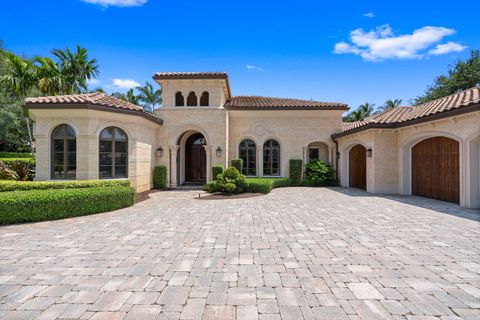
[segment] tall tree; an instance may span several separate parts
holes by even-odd
[[[453,65],[449,65],[448,68],[447,75],[441,75],[436,78],[435,79],[433,84],[427,88],[424,94],[412,100],[412,104],[416,105],[440,98],[475,86],[480,85],[480,50],[472,50],[468,59],[456,61]]]
[[[159,88],[155,90],[152,85],[152,84],[148,82],[147,81],[143,87],[136,87],[139,92],[138,96],[138,100],[143,107],[150,111],[154,110],[156,106],[160,105],[162,102],[162,90],[163,89]]]
[[[31,59],[35,67],[36,77],[36,84],[41,93],[45,95],[55,95],[61,92],[64,83],[62,75],[57,65],[51,58],[38,56]]]
[[[89,59],[87,50],[80,46],[76,46],[76,52],[72,52],[68,47],[65,50],[57,49],[52,50],[52,54],[58,59],[57,63],[62,79],[61,93],[65,94],[78,93],[88,90],[88,80],[89,80],[95,77],[99,74],[99,67],[96,59]]]
[[[402,102],[402,99],[397,99],[391,100],[393,99],[389,99],[385,101],[384,105],[379,107],[380,112],[381,111],[384,111],[400,106]]]
[[[355,110],[354,110],[347,115],[343,118],[343,121],[348,122],[350,122],[362,120],[372,115],[374,111],[374,108],[375,104],[370,104],[372,103],[365,102],[365,103],[361,105]]]
[[[24,59],[10,52],[5,52],[2,54],[3,58],[3,70],[0,76],[0,81],[11,94],[17,97],[24,98],[30,89],[36,85],[36,74],[34,66],[30,60]]]

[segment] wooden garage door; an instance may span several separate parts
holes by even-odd
[[[366,148],[361,145],[356,145],[350,150],[349,155],[349,186],[358,188],[366,190]]]
[[[445,137],[433,137],[422,141],[415,145],[412,150],[412,194],[435,199],[459,203],[459,143],[452,139]]]

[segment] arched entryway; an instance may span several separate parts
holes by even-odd
[[[204,147],[206,143],[205,137],[200,133],[194,133],[187,138],[185,142],[185,183],[206,183],[206,151]]]
[[[459,143],[453,139],[441,136],[438,136],[422,140],[412,147],[412,157],[411,161],[412,165],[412,174],[411,178],[412,184],[412,194],[425,197],[446,201],[458,203],[460,199],[459,164]]]
[[[366,190],[366,148],[359,143],[350,149],[349,154],[349,186],[361,189]]]

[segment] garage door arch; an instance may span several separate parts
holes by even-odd
[[[430,137],[420,140],[412,146],[411,153],[411,186],[412,194],[425,197],[446,201],[460,203],[460,144],[457,140],[444,136],[440,135],[438,136]]]

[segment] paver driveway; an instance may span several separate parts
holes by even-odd
[[[31,319],[81,318],[86,319],[324,319],[480,319],[480,217],[478,211],[461,209],[455,205],[418,198],[369,196],[361,191],[337,189],[286,188],[274,190],[270,195],[243,199],[213,200],[194,199],[198,192],[159,192],[133,207],[110,213],[51,222],[0,227],[0,318]]]

